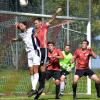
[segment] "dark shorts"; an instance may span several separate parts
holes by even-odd
[[[47,64],[48,58],[48,49],[46,48],[42,48],[40,49],[41,51],[41,62],[39,63],[43,64]]]
[[[49,80],[51,77],[55,79],[56,80],[60,80],[61,74],[61,72],[59,71],[51,70],[47,70],[46,73],[46,80]]]
[[[78,75],[80,77],[85,76],[89,76],[90,77],[94,74],[96,74],[90,69],[79,70],[77,69],[75,73],[75,75]]]
[[[60,72],[62,73],[60,74],[65,76],[69,74],[69,72],[65,70],[63,70]]]

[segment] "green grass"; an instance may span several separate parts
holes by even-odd
[[[13,70],[0,70],[0,93],[1,97],[0,95],[0,100],[33,100],[33,97],[29,98],[28,98],[26,94],[27,94],[27,92],[31,89],[31,85],[30,78],[28,70],[17,71]],[[94,83],[92,80],[92,94],[90,96],[85,94],[86,92],[86,78],[84,77],[82,78],[81,79],[78,84],[78,88],[77,92],[80,93],[85,93],[83,94],[78,94],[78,96],[79,100],[100,100],[96,97],[96,93]],[[48,95],[42,96],[41,95],[40,100],[56,100],[54,99],[55,97],[55,86],[52,80],[52,78],[50,81],[46,82],[46,87],[44,92],[48,93]],[[65,94],[62,98],[61,96],[61,100],[72,100],[72,90],[71,85],[73,77],[73,74],[72,74],[68,76],[66,82],[67,82],[65,90]],[[99,77],[100,75],[100,70],[95,70],[95,72],[96,72]]]
[[[33,100],[34,96],[29,98],[30,97],[24,96],[2,96],[1,98],[0,96],[0,100]],[[99,98],[98,98],[94,95],[89,96],[87,95],[78,95],[78,100],[100,100]],[[38,99],[41,100],[55,100],[55,95],[44,95],[46,96],[42,96]],[[64,95],[64,96],[59,99],[61,100],[73,100],[72,97],[72,95],[69,95],[68,94]]]

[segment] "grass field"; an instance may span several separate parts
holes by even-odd
[[[35,100],[33,99],[34,97],[34,96],[29,98],[26,96],[2,96],[1,98],[0,96],[0,100]],[[87,95],[78,95],[78,100],[100,100],[99,98],[98,98],[94,95],[89,96]],[[41,100],[55,100],[55,95],[44,95],[46,96],[42,96],[38,99]],[[63,98],[62,96],[60,100],[73,100],[72,97],[72,95],[66,95],[68,94],[64,95]]]
[[[29,98],[28,98],[26,94],[27,94],[27,93],[31,88],[30,76],[29,75],[28,70],[17,71],[13,70],[0,70],[0,100],[33,100],[33,97]],[[100,100],[100,99],[97,98],[96,95],[94,83],[92,80],[92,94],[90,95],[86,95],[86,78],[83,77],[79,82],[78,87],[78,88],[77,92],[80,93],[85,93],[83,94],[78,94],[78,100]],[[45,95],[42,95],[39,100],[56,100],[54,99],[55,97],[55,93],[54,95],[55,89],[54,91],[55,87],[53,86],[55,86],[52,81],[48,81],[47,83],[46,81],[46,88],[44,92],[49,93]],[[72,100],[72,94],[71,85],[73,74],[72,74],[68,76],[67,81],[66,87],[65,90],[65,94],[62,98],[61,96],[61,100]],[[100,75],[100,70],[95,70],[95,71],[98,75],[99,77]]]

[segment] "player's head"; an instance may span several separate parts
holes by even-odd
[[[65,47],[65,51],[68,52],[70,51],[70,45],[67,44]]]
[[[83,40],[82,43],[82,48],[85,49],[86,49],[89,44],[90,43],[86,40]]]
[[[20,22],[16,24],[16,28],[20,30],[22,32],[24,32],[25,31],[27,27],[25,22]]]
[[[35,18],[34,20],[34,24],[36,28],[40,28],[42,24],[42,18]]]
[[[55,43],[53,41],[49,41],[48,43],[48,47],[49,51],[53,52],[51,51],[53,51],[55,47]]]

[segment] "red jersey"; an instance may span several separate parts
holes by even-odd
[[[85,69],[89,68],[89,59],[91,55],[91,52],[93,52],[89,49],[87,49],[83,51],[82,48],[80,48],[76,50],[74,54],[74,55],[76,62],[76,69]]]
[[[49,61],[47,69],[50,70],[60,70],[59,59],[58,58],[54,58],[51,56],[55,55],[60,56],[60,54],[63,58],[63,55],[60,49],[55,48],[52,53],[48,52]]]
[[[46,24],[43,24],[41,28],[39,28],[39,34],[38,32],[37,37],[38,39],[40,44],[40,48],[47,48],[47,39],[48,27]]]

